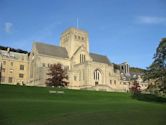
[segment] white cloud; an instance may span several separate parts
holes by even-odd
[[[138,18],[137,16],[137,20],[139,23],[150,24],[162,24],[166,23],[166,17],[162,17],[148,16],[139,16]]]
[[[4,30],[6,33],[10,33],[12,30],[13,24],[10,22],[6,22],[5,25]]]

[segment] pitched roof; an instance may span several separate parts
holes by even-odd
[[[61,47],[57,46],[44,43],[38,42],[36,42],[34,43],[39,54],[47,55],[52,56],[66,58],[68,58],[68,54],[66,48]]]
[[[2,46],[0,44],[0,50],[8,51],[6,50],[9,48],[10,51],[13,52],[19,53],[28,54],[29,52],[21,49],[11,48],[10,47]]]
[[[94,62],[98,62],[103,63],[110,64],[110,62],[108,58],[106,56],[97,54],[95,53],[90,53],[90,55]]]

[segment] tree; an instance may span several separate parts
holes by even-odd
[[[46,84],[47,86],[62,87],[63,87],[67,86],[68,82],[67,83],[68,77],[66,68],[65,70],[62,65],[58,63],[59,64],[55,64],[51,66],[50,65],[49,71],[50,72],[46,74],[49,76],[51,76],[47,79]]]
[[[151,80],[153,79],[155,84],[156,90],[160,91],[158,92],[162,92],[166,93],[166,38],[164,38],[160,41],[159,45],[156,50],[156,54],[154,56],[154,60],[152,64],[148,67],[146,73],[145,71],[144,80]]]
[[[141,93],[139,92],[141,92],[139,83],[135,80],[133,83],[133,84],[130,89],[130,90],[133,95],[133,96],[137,96],[137,95]]]

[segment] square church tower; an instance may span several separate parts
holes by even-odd
[[[75,52],[76,52],[79,47],[83,46],[86,50],[88,53],[89,51],[89,44],[88,33],[85,31],[74,28],[70,28],[68,29],[64,32],[61,34],[60,41],[60,46],[66,48],[67,52],[68,52],[69,58],[71,58]]]

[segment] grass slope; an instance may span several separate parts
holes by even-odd
[[[128,93],[116,93],[100,92],[77,90],[62,90],[66,93],[62,94],[49,94],[50,88],[29,87],[15,86],[4,85],[0,85],[0,125],[162,125],[166,124],[166,118],[165,120],[166,112],[166,103],[160,103],[148,102],[140,101],[132,99]],[[55,90],[54,88],[50,90]]]

